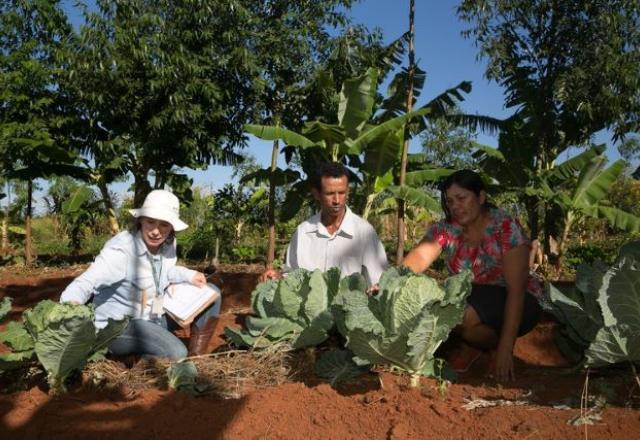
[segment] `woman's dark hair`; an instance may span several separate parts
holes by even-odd
[[[348,174],[347,170],[341,163],[335,162],[328,162],[319,164],[311,180],[312,187],[319,191],[323,190],[321,189],[322,178],[326,177],[339,178],[346,176],[348,180]]]
[[[455,184],[467,190],[471,191],[478,196],[480,195],[481,191],[486,191],[486,187],[480,175],[474,171],[467,169],[454,172],[450,175],[441,183],[439,187],[441,194],[441,206],[446,217],[446,221],[451,221],[451,214],[448,208],[446,200],[446,192],[451,186]],[[483,207],[496,207],[491,203],[490,203],[485,200]]]

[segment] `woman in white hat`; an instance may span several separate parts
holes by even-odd
[[[177,326],[165,315],[163,308],[164,293],[170,284],[187,282],[200,287],[205,286],[206,280],[202,273],[176,265],[175,232],[184,230],[188,227],[179,217],[179,201],[175,195],[166,190],[154,190],[148,194],[141,208],[129,210],[136,220],[132,230],[119,233],[106,243],[92,265],[69,285],[62,294],[60,301],[82,304],[92,301],[95,307],[95,323],[98,328],[106,327],[108,319],[119,320],[129,316],[130,320],[125,331],[110,344],[109,349],[112,354],[121,356],[135,354],[176,359],[191,355],[205,354],[218,320],[220,299],[200,315],[192,326],[188,353],[185,345],[170,331]]]

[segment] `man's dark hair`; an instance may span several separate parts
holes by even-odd
[[[329,162],[327,163],[321,163],[316,169],[315,174],[311,180],[312,187],[319,191],[322,191],[321,185],[321,181],[323,177],[341,178],[342,176],[346,176],[348,181],[348,173],[345,167],[341,164],[337,162]]]

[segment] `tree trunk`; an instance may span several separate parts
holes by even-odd
[[[2,237],[1,254],[4,255],[8,254],[9,250],[8,229],[8,217],[4,216],[2,220],[2,232],[1,230]]]
[[[120,230],[117,218],[111,197],[106,184],[101,179],[97,184],[102,197],[110,227],[110,231],[112,235],[119,234]]]
[[[528,222],[530,230],[531,240],[538,239],[539,231],[539,218],[537,208],[537,201],[535,197],[530,196],[526,196],[525,201],[525,208],[527,212]]]
[[[413,83],[415,68],[414,55],[414,13],[415,9],[414,0],[410,0],[409,23],[409,64],[407,80],[407,86],[406,113],[412,112],[413,96]],[[406,229],[405,220],[405,201],[398,199],[397,238],[398,239],[396,257],[396,264],[401,265],[404,257],[404,246]],[[407,122],[405,126],[404,141],[402,152],[400,168],[399,185],[404,185],[406,180],[406,173],[410,133],[409,132],[409,123]]]
[[[27,202],[25,224],[25,228],[26,232],[25,237],[25,261],[28,266],[32,265],[34,261],[34,257],[32,247],[32,231],[31,227],[32,213],[32,196],[33,188],[32,181],[30,178],[27,182]]]
[[[147,177],[148,175],[148,170],[137,170],[133,172],[134,178],[134,207],[137,208],[141,207],[143,203],[146,196],[152,189]]]
[[[269,177],[269,195],[268,218],[268,240],[267,255],[266,268],[272,268],[275,257],[276,231],[275,228],[275,211],[276,195],[275,174],[274,174],[277,167],[277,161],[279,150],[279,144],[278,140],[274,140],[273,143],[271,161],[271,168],[270,166],[271,173]]]
[[[1,247],[3,255],[8,254],[9,250],[9,241],[8,228],[9,224],[10,204],[10,184],[8,180],[6,182],[6,199],[5,214],[3,218],[2,225],[2,242]]]

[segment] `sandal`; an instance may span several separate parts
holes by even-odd
[[[471,366],[483,353],[482,351],[475,348],[469,346],[465,344],[465,346],[461,347],[453,352],[447,359],[447,361],[451,369],[458,373],[465,373],[469,370]]]

